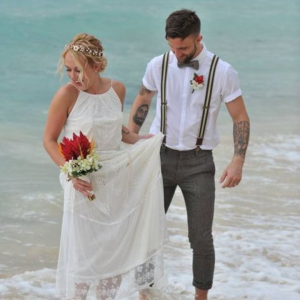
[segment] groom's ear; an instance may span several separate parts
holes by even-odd
[[[201,41],[203,37],[203,36],[199,34],[196,40],[198,43],[201,42]]]

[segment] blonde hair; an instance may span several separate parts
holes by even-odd
[[[57,72],[61,74],[62,78],[66,54],[69,53],[72,57],[76,65],[80,71],[79,78],[82,82],[83,72],[88,63],[92,67],[95,65],[99,66],[99,72],[103,72],[107,65],[107,59],[103,55],[103,47],[100,40],[93,36],[85,33],[80,33],[73,38],[68,45],[67,44],[61,54],[58,64]],[[80,57],[84,59],[85,63],[83,66],[80,61]]]

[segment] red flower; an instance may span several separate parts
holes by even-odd
[[[73,159],[73,160],[77,159],[80,156],[83,160],[87,155],[91,153],[91,152],[94,147],[94,143],[93,141],[89,142],[88,138],[80,131],[80,133],[78,137],[74,132],[73,135],[73,139],[69,139],[65,137],[63,138],[62,143],[58,143],[58,147],[60,152],[67,162],[68,161]]]
[[[192,80],[190,80],[190,83],[193,89],[192,88],[192,92],[193,94],[194,90],[197,90],[203,87],[204,85],[204,76],[202,75],[197,75],[197,73],[194,73],[194,76]]]
[[[195,73],[194,79],[198,84],[202,84],[204,81],[203,75],[197,76]]]

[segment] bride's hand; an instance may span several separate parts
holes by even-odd
[[[88,197],[92,196],[92,194],[88,192],[93,190],[91,183],[90,183],[79,178],[72,178],[72,181],[74,189],[82,193],[84,196],[88,198]]]

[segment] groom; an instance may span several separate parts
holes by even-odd
[[[153,58],[148,64],[141,87],[132,107],[129,126],[130,130],[138,133],[147,115],[153,97],[157,93],[156,115],[149,132],[155,134],[161,131],[165,134],[165,139],[161,149],[161,159],[164,187],[165,211],[169,208],[177,186],[182,190],[187,210],[189,239],[193,253],[193,282],[196,300],[207,300],[208,290],[212,288],[215,261],[215,257],[212,233],[215,195],[215,168],[212,151],[219,143],[219,137],[216,124],[221,103],[225,103],[233,122],[234,154],[231,161],[223,173],[220,180],[223,188],[231,188],[237,186],[242,178],[242,171],[249,139],[250,125],[243,99],[236,70],[228,63],[214,56],[202,41],[202,36],[200,32],[200,20],[194,11],[183,9],[172,13],[166,20],[165,37],[170,48],[169,58],[166,64],[167,68],[163,73],[163,55]],[[165,86],[166,104],[165,106],[162,90]]]

